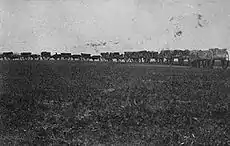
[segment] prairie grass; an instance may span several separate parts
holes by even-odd
[[[150,66],[137,66],[122,64],[94,63],[79,63],[68,61],[16,61],[12,62],[0,62],[0,102],[1,106],[0,111],[1,118],[0,131],[0,145],[30,145],[34,144],[47,145],[160,145],[230,145],[230,108],[230,70],[221,70],[177,69],[172,69],[171,73],[169,68]]]

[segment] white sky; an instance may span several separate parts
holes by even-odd
[[[88,52],[96,55],[95,48],[86,47],[86,42],[94,42],[103,41],[107,42],[106,46],[96,48],[99,52],[106,51],[116,51],[141,50],[145,49],[150,50],[158,50],[157,48],[205,48],[215,47],[230,48],[230,0],[0,0],[0,51],[12,51],[16,52],[27,51],[31,51],[39,54],[42,50],[62,52],[68,51],[73,53]],[[200,22],[203,27],[198,27],[197,13],[202,15]],[[182,36],[175,38],[174,35],[176,31],[182,31]],[[120,42],[115,45],[114,42]]]

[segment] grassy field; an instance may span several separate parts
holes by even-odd
[[[0,64],[0,113],[1,117],[0,130],[0,145],[30,145],[34,144],[47,145],[162,145],[230,145],[230,70],[206,70],[183,67],[174,67],[171,69],[167,66],[109,63],[61,61],[2,61]]]

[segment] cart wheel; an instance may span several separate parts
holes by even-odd
[[[229,64],[229,56],[228,54],[224,60],[221,60],[222,67],[223,69],[227,69]]]
[[[214,58],[213,60],[210,60],[208,65],[210,69],[213,69],[215,62]]]

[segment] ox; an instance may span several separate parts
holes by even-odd
[[[101,56],[99,55],[93,55],[92,57],[91,55],[91,59],[94,61],[96,60],[100,61],[101,60]]]
[[[77,60],[75,59],[80,60],[81,60],[81,55],[77,54],[73,54],[72,56],[71,54],[71,58],[74,60]]]
[[[204,67],[210,67],[210,65],[212,57],[212,52],[209,50],[192,50],[191,52],[190,50],[189,61],[190,65],[193,66],[200,68],[201,64]]]
[[[104,52],[106,53],[101,53],[101,57],[103,61],[112,61],[112,59],[109,52]]]
[[[164,62],[165,59],[167,64],[171,64],[173,61],[172,55],[172,51],[170,50],[162,50],[159,55],[159,59],[161,63],[165,63]]]
[[[22,60],[30,60],[31,58],[32,53],[30,52],[22,52],[21,55]]]
[[[3,52],[2,57],[3,55],[3,60],[11,60],[13,55],[13,52]]]
[[[40,58],[41,56],[37,54],[31,54],[31,58],[34,60],[40,60]]]
[[[91,56],[91,54],[81,53],[82,59],[88,61],[90,60]]]
[[[61,54],[59,54],[56,53],[50,57],[53,58],[55,60],[61,60],[61,56],[62,58]]]
[[[67,60],[71,59],[71,53],[61,53],[61,59],[64,58],[62,59]]]
[[[212,54],[211,67],[213,67],[213,64],[214,66],[216,60],[217,60],[221,61],[221,65],[223,69],[226,69],[228,67],[229,63],[229,55],[227,49],[211,48],[213,49],[209,49],[210,52],[211,50]]]
[[[51,56],[51,52],[49,52],[43,51],[45,52],[41,52],[41,56],[43,60],[50,60]]]

